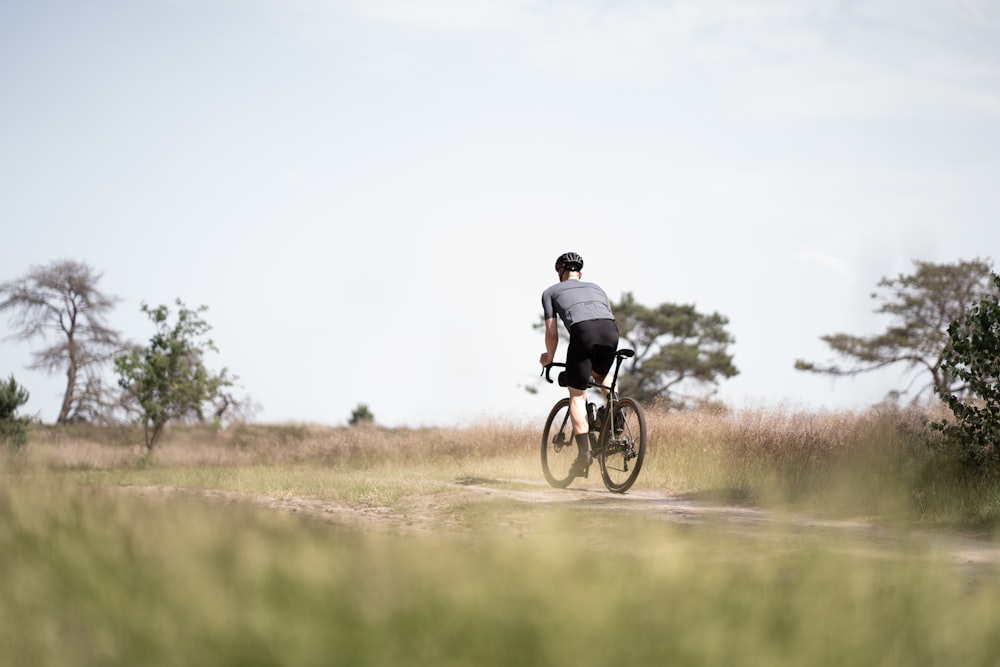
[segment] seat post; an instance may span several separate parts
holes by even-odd
[[[610,386],[609,398],[614,399],[616,393],[617,379],[622,361],[623,361],[623,357],[616,354],[616,362],[612,382]]]

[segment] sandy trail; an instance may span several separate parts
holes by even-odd
[[[277,497],[222,490],[210,490],[163,486],[124,486],[122,490],[148,496],[198,496],[222,503],[248,503],[274,511],[301,515],[357,530],[404,533],[427,533],[465,530],[462,520],[451,511],[456,500],[476,498],[487,501],[491,497],[523,504],[527,510],[547,507],[614,514],[637,513],[673,524],[700,526],[753,538],[801,542],[820,539],[845,551],[870,553],[873,557],[887,557],[899,554],[905,548],[907,553],[970,567],[977,572],[998,570],[1000,563],[1000,544],[990,539],[941,531],[896,531],[861,520],[833,520],[799,514],[767,511],[757,508],[700,501],[654,491],[638,489],[625,494],[612,494],[598,488],[554,489],[540,481],[465,479],[455,481],[447,494],[436,493],[407,498],[405,511],[382,507],[356,506],[334,501],[300,497]]]

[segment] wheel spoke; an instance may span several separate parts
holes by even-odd
[[[633,399],[625,398],[615,403],[610,428],[606,425],[602,434],[605,446],[600,457],[601,472],[608,490],[621,493],[631,487],[637,477],[643,461],[645,450],[645,420],[641,408]]]
[[[549,415],[543,431],[541,447],[541,461],[544,476],[551,486],[558,488],[564,488],[570,484],[574,478],[570,473],[570,467],[575,459],[577,452],[572,434],[572,430],[569,418],[569,398],[565,398],[556,403]]]

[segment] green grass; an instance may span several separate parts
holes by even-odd
[[[582,501],[530,502],[508,495],[541,490],[535,429],[501,424],[462,430],[323,429],[303,426],[172,430],[151,459],[125,430],[44,429],[18,454],[0,458],[0,665],[622,665],[986,665],[1000,663],[1000,640],[993,621],[1000,597],[997,562],[959,558],[919,532],[933,527],[943,541],[957,538],[952,528],[972,526],[987,537],[1000,509],[997,479],[969,473],[922,440],[910,414],[841,415],[652,413],[650,417],[651,450],[635,490],[755,506],[806,516],[866,519],[872,530],[840,530],[821,523],[678,522],[668,513],[620,511],[596,478],[572,486],[592,490]],[[254,501],[258,497],[331,504],[366,520],[341,522],[336,513],[276,511]]]
[[[693,531],[650,519],[619,519],[566,510],[534,515],[530,530],[516,533],[488,521],[489,507],[475,503],[471,533],[438,532],[423,536],[352,531],[309,519],[187,497],[141,496],[75,484],[59,476],[6,480],[0,499],[0,663],[15,665],[400,665],[702,664],[829,665],[995,664],[1000,658],[1000,640],[993,622],[1000,586],[992,571],[973,580],[961,565],[939,562],[901,546],[885,549],[876,558],[863,552],[864,542],[751,538],[706,526]],[[524,513],[501,500],[494,516]]]

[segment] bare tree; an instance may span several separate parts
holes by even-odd
[[[64,259],[42,266],[34,266],[21,278],[0,284],[0,311],[12,313],[14,333],[7,338],[25,341],[39,338],[46,342],[45,347],[32,353],[34,361],[28,368],[44,370],[49,373],[65,372],[67,380],[64,396],[56,423],[89,418],[100,409],[104,399],[97,390],[104,386],[99,377],[100,368],[112,358],[121,345],[119,333],[108,326],[105,319],[119,299],[102,293],[96,288],[101,276],[85,263]]]

